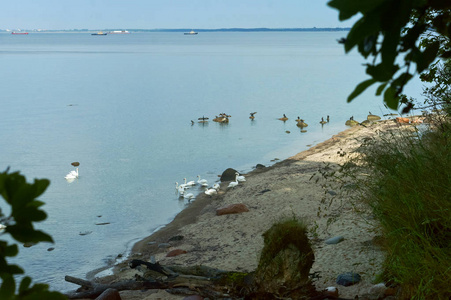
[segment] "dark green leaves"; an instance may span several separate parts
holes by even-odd
[[[15,240],[24,243],[54,242],[52,237],[44,232],[34,229],[33,222],[38,222],[47,219],[47,214],[39,208],[45,203],[36,199],[36,198],[42,195],[50,184],[49,180],[43,179],[35,179],[33,184],[26,183],[25,177],[16,172],[8,174],[8,169],[0,175],[0,195],[11,207],[11,214],[4,220],[8,220],[4,233],[10,234]],[[18,289],[19,294],[16,296],[16,284],[13,276],[24,272],[19,266],[8,264],[6,258],[18,255],[18,246],[14,244],[9,246],[7,242],[0,240],[0,277],[2,281],[0,288],[0,299],[11,300],[16,299],[20,300],[44,299],[53,300],[66,299],[65,296],[57,292],[52,292],[48,291],[48,285],[44,284],[37,284],[31,286],[32,279],[28,277],[24,277]]]
[[[348,96],[348,102],[354,99],[370,86],[377,82],[382,83],[377,87],[376,95],[384,95],[384,101],[391,109],[397,109],[399,104],[399,97],[404,87],[413,76],[410,66],[416,64],[416,72],[420,73],[427,69],[439,57],[451,57],[450,43],[451,37],[451,1],[427,0],[333,0],[328,2],[328,5],[339,10],[339,20],[346,20],[358,14],[362,15],[360,19],[354,24],[344,41],[344,48],[347,53],[357,47],[360,54],[365,58],[372,58],[372,63],[367,64],[366,72],[371,78],[357,85],[353,92]],[[404,59],[404,64],[399,64],[401,54],[405,54]]]
[[[348,97],[347,102],[349,102],[359,95],[367,88],[376,82],[376,80],[372,79],[370,79],[360,83],[355,89]]]

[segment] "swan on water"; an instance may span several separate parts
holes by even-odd
[[[186,185],[189,186],[194,186],[196,184],[195,181],[189,181],[188,183],[186,178],[184,178],[185,182]]]
[[[239,175],[238,171],[236,174],[237,175],[236,177],[236,181],[241,182],[242,182],[246,181],[245,176]]]
[[[190,200],[194,198],[194,194],[192,193],[187,193],[189,194],[185,194],[184,197],[186,199]]]
[[[77,167],[75,171],[70,171],[65,177],[65,179],[74,179],[79,177],[78,169]]]
[[[207,186],[205,185],[209,183],[208,182],[206,179],[201,179],[201,176],[200,175],[196,176],[199,178],[197,182],[199,184],[203,186]]]

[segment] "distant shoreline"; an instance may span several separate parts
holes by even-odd
[[[73,29],[67,30],[63,29],[57,30],[27,29],[21,29],[21,31],[24,31],[36,33],[42,33],[49,32],[53,33],[62,32],[93,32],[102,31],[107,32],[121,30],[126,30],[130,32],[188,32],[194,30],[197,32],[318,32],[341,31],[349,31],[351,28],[343,28],[339,27],[335,28],[318,28],[315,27],[311,28],[229,28],[207,29],[188,28],[170,29],[133,29],[129,28],[123,29],[124,28],[104,29]],[[15,30],[9,29],[0,29],[0,32],[11,32]]]

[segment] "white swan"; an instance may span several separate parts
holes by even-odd
[[[237,175],[236,174],[235,181],[230,182],[228,186],[228,188],[233,188],[237,186],[238,184],[237,177],[239,176]]]
[[[194,198],[194,194],[192,193],[187,193],[189,194],[185,194],[184,197],[186,199],[190,200]]]
[[[242,182],[246,181],[245,176],[239,175],[238,171],[236,174],[237,175],[236,180],[236,181],[241,182]]]
[[[207,186],[208,185],[208,181],[205,179],[201,179],[201,176],[200,175],[196,176],[200,179],[196,182],[199,184],[203,186]]]
[[[74,179],[79,177],[79,174],[78,169],[77,167],[75,171],[70,171],[65,177],[65,179]]]
[[[221,186],[217,183],[216,182],[213,186],[213,189],[218,190],[220,187]]]
[[[187,182],[186,178],[184,178],[185,182],[186,185],[189,186],[194,186],[196,184],[195,181],[191,181]]]
[[[217,194],[217,190],[213,188],[209,189],[208,188],[205,192],[205,194],[206,194],[210,196],[215,195],[213,194]]]

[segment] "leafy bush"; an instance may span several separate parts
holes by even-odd
[[[365,186],[364,198],[372,208],[375,216],[380,222],[385,238],[385,245],[387,252],[382,280],[402,286],[403,297],[415,299],[447,299],[451,292],[451,279],[449,262],[451,253],[451,124],[443,123],[434,130],[420,136],[404,135],[394,135],[373,141],[365,145],[362,150],[364,163],[370,172],[370,176],[360,180],[360,186]]]
[[[39,222],[44,220],[48,217],[43,210],[39,209],[45,203],[36,199],[36,198],[43,194],[50,183],[48,179],[35,179],[33,184],[27,183],[25,177],[21,175],[17,172],[8,174],[8,169],[0,175],[0,194],[7,204],[11,206],[11,212],[9,216],[5,216],[0,208],[0,224],[7,226],[0,231],[0,236],[4,234],[9,234],[12,238],[21,243],[53,242],[52,237],[44,232],[34,229],[33,222]],[[17,289],[14,276],[25,273],[18,265],[8,264],[7,257],[15,257],[19,252],[17,244],[10,244],[6,241],[0,239],[0,277],[2,281],[0,288],[0,299],[4,300],[15,299],[47,299],[51,300],[55,299],[66,299],[66,297],[58,292],[53,292],[48,290],[48,285],[44,284],[37,284],[31,285],[32,279],[27,276],[23,278]]]

